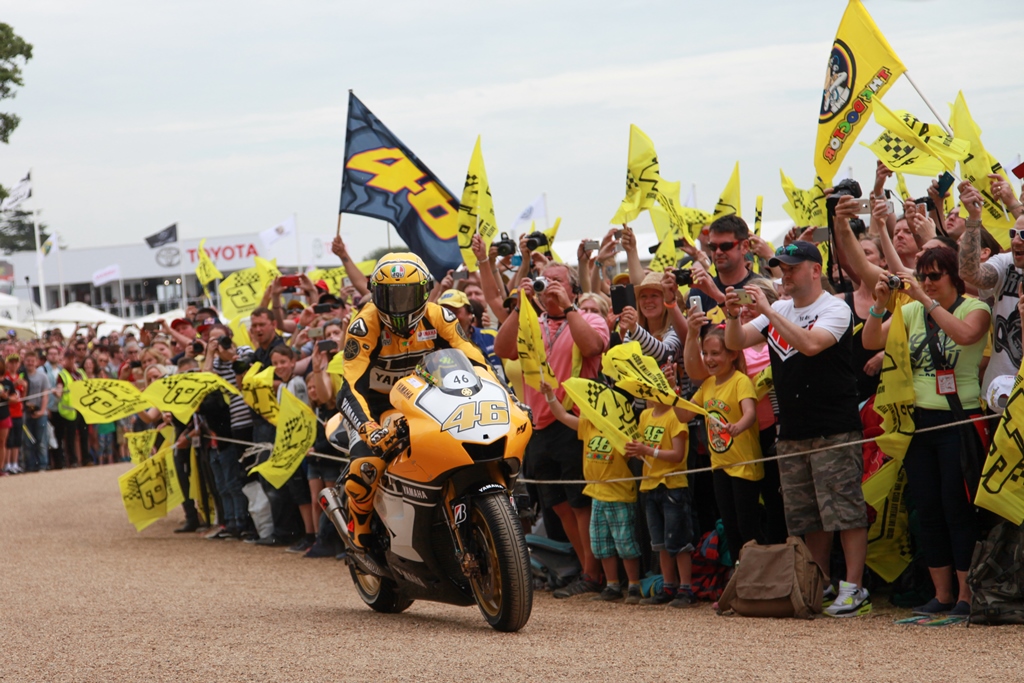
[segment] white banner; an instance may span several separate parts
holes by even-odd
[[[121,274],[119,265],[115,264],[94,272],[92,278],[93,286],[98,287],[112,281],[118,280],[121,278]]]
[[[268,249],[279,240],[285,237],[294,235],[295,231],[295,225],[294,216],[290,216],[279,224],[269,229],[260,232],[260,237],[264,244]]]
[[[27,174],[19,183],[19,184],[10,190],[9,194],[0,205],[0,211],[7,211],[17,209],[21,203],[31,197],[31,183],[30,174]]]
[[[544,231],[549,227],[547,221],[545,195],[541,194],[528,206],[522,211],[513,224],[509,233],[510,235],[517,236],[525,233],[531,231],[531,226],[535,221],[537,230]]]

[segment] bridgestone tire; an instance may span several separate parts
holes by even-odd
[[[350,565],[350,572],[358,594],[365,604],[375,611],[382,613],[400,613],[409,607],[414,601],[404,596],[393,581],[364,573]]]
[[[522,628],[529,619],[532,608],[533,588],[528,550],[520,521],[513,511],[508,497],[500,492],[474,499],[471,513],[473,550],[479,563],[480,573],[469,578],[481,612],[488,624],[498,631],[515,632]]]

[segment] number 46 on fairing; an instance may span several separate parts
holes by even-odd
[[[508,425],[510,420],[507,402],[495,400],[486,400],[477,402],[468,402],[461,405],[444,421],[441,427],[443,431],[455,430],[460,433],[471,429],[477,426],[487,427],[497,425]]]

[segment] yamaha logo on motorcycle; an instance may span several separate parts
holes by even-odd
[[[383,415],[405,422],[409,438],[386,465],[374,502],[370,542],[361,550],[350,538],[344,487],[323,489],[318,500],[346,543],[349,568],[358,594],[370,608],[383,613],[400,613],[418,599],[467,606],[476,604],[487,623],[499,631],[519,631],[528,621],[532,607],[532,581],[528,550],[511,494],[521,468],[523,454],[532,432],[529,416],[487,370],[474,367],[460,350],[444,349],[426,355],[412,376],[394,379],[389,397],[396,412]],[[339,428],[341,415],[327,424],[328,434]]]

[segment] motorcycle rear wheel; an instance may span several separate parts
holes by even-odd
[[[505,494],[497,493],[474,499],[471,516],[472,544],[480,572],[470,577],[470,582],[480,610],[488,624],[498,631],[509,632],[518,631],[526,624],[531,614],[533,591],[529,557],[522,527]]]
[[[363,572],[350,565],[350,572],[358,594],[365,604],[375,611],[382,613],[400,613],[412,605],[413,600],[405,597],[398,588],[394,581]]]

